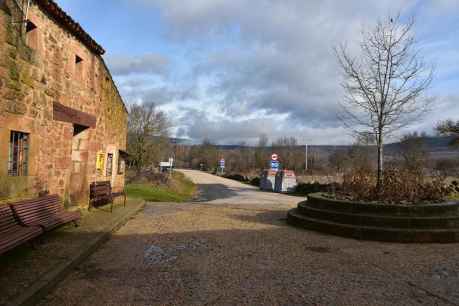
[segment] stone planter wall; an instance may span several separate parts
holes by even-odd
[[[297,208],[289,211],[287,220],[290,224],[326,233],[359,239],[399,242],[454,242],[459,241],[459,202],[450,202],[435,204],[405,205],[392,205],[346,201],[330,199],[322,194],[310,194],[307,201],[299,203]]]

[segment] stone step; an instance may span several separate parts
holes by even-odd
[[[442,203],[422,204],[404,204],[391,205],[374,203],[354,202],[329,198],[325,195],[320,193],[316,193],[308,195],[308,206],[319,209],[326,209],[348,213],[374,214],[396,216],[420,216],[459,215],[459,202],[455,201],[451,201]]]
[[[324,220],[317,219],[302,215],[296,208],[289,211],[287,217],[287,223],[296,226],[325,233],[346,237],[364,240],[372,240],[392,242],[417,242],[421,243],[434,242],[444,243],[459,242],[459,229],[418,229],[396,228],[391,228],[372,226],[368,226],[345,224]]]
[[[308,202],[303,202],[298,205],[298,212],[303,215],[310,218],[324,220],[344,224],[367,226],[374,226],[388,228],[401,228],[424,229],[459,229],[459,215],[449,216],[430,216],[426,217],[404,216],[396,216],[361,213],[354,213],[338,211],[331,209],[321,209],[310,206]]]

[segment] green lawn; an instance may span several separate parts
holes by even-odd
[[[173,175],[171,184],[168,186],[155,186],[151,184],[141,183],[143,184],[136,183],[130,184],[126,186],[127,196],[133,198],[140,198],[152,202],[185,202],[191,200],[197,190],[196,185],[189,180],[181,173],[175,172]]]
[[[459,201],[459,193],[455,193],[451,194],[448,198],[448,200],[455,201]]]

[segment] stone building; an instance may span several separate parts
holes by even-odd
[[[46,192],[59,194],[68,206],[87,206],[90,183],[94,181],[110,180],[115,191],[124,188],[124,163],[127,128],[127,110],[107,68],[102,57],[104,49],[52,0],[0,0],[0,200],[11,200],[16,197],[33,196]]]

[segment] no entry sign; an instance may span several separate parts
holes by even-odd
[[[278,156],[276,153],[273,153],[271,156],[271,163],[270,161],[271,166],[271,170],[277,171],[279,169],[279,165]]]

